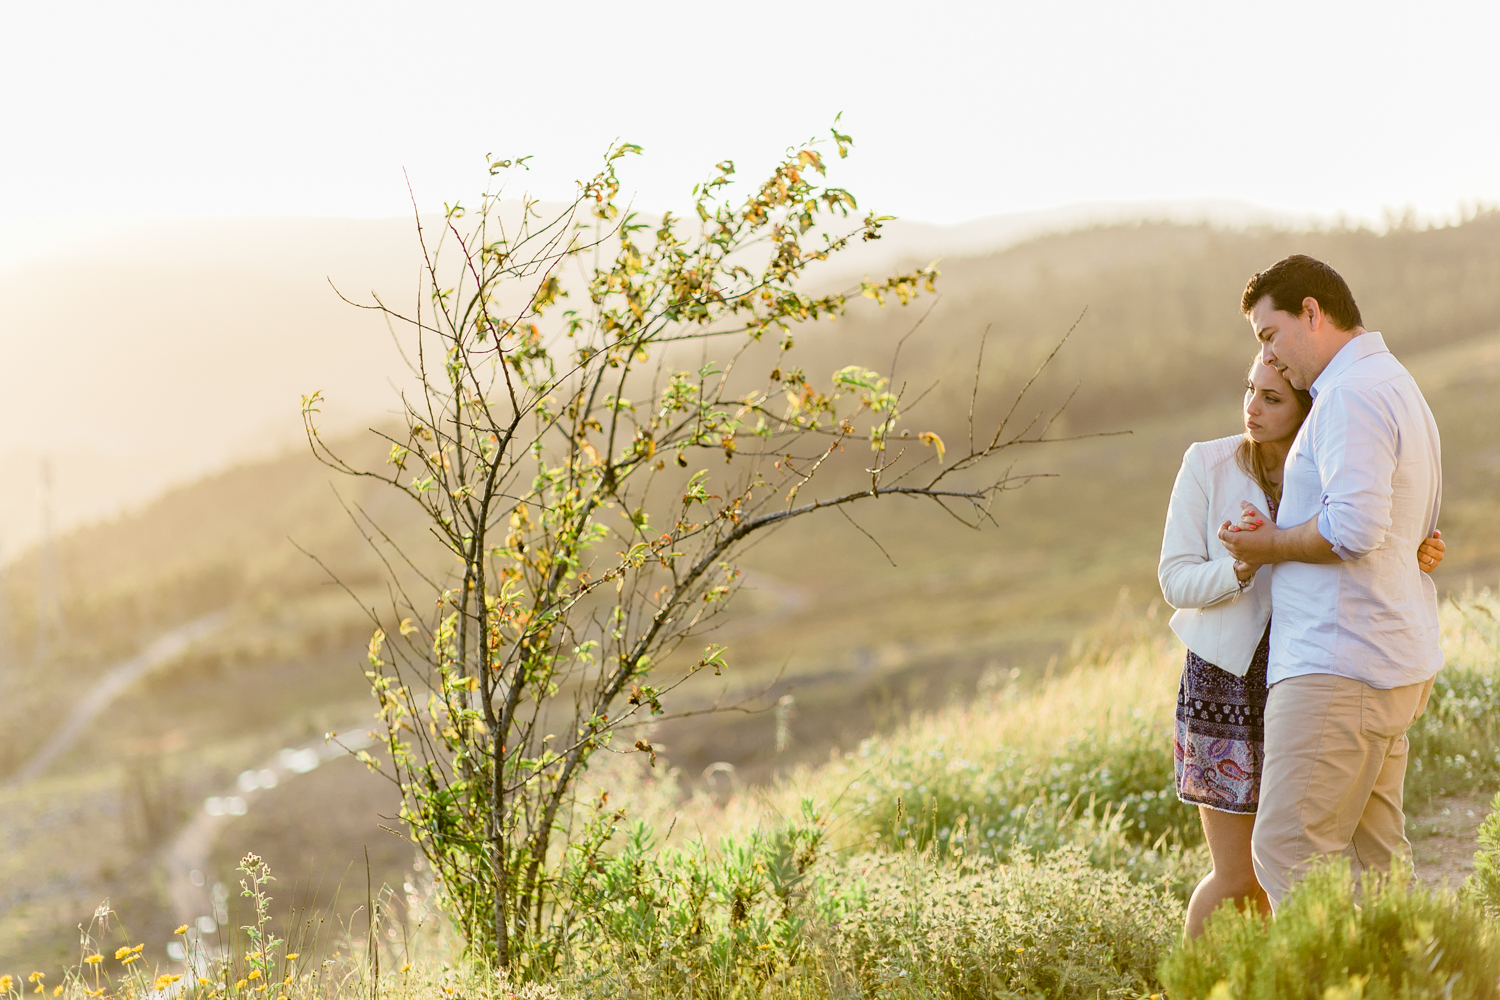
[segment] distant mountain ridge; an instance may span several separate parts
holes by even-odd
[[[302,393],[322,390],[334,429],[353,429],[389,411],[401,362],[379,317],[341,302],[330,285],[359,302],[378,292],[387,302],[415,304],[421,258],[412,219],[281,218],[96,220],[72,218],[0,227],[0,308],[7,320],[0,332],[0,422],[18,430],[0,449],[10,488],[0,491],[0,561],[37,540],[43,515],[38,488],[41,458],[51,455],[55,482],[51,514],[60,529],[112,516],[206,473],[302,444],[298,408]],[[861,276],[943,259],[945,297],[972,297],[960,275],[989,265],[969,263],[1032,242],[1099,227],[1202,226],[1229,231],[1312,223],[1235,201],[1184,201],[1148,203],[1090,203],[944,225],[898,220],[886,224],[882,240],[852,246],[813,277],[814,284],[845,285]],[[440,219],[426,220],[429,241],[442,232]]]

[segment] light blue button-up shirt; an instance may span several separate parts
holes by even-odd
[[[1417,564],[1417,547],[1436,527],[1441,496],[1440,440],[1435,421],[1411,374],[1388,351],[1379,332],[1367,332],[1345,345],[1311,386],[1314,404],[1287,453],[1277,523],[1285,529],[1313,519],[1341,561],[1329,564],[1277,563],[1272,578],[1272,621],[1268,683],[1307,674],[1336,674],[1383,690],[1425,681],[1442,667],[1435,585]]]

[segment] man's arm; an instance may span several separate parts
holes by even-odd
[[[1236,576],[1242,583],[1252,577],[1258,565],[1287,561],[1315,563],[1332,563],[1342,560],[1317,528],[1317,517],[1289,529],[1279,529],[1272,522],[1268,532],[1281,537],[1264,545],[1258,545],[1254,536],[1266,533],[1266,520],[1252,504],[1242,503],[1244,512],[1238,525],[1227,521],[1221,525],[1218,536],[1236,560],[1235,567]],[[1421,570],[1431,574],[1444,559],[1447,545],[1437,529],[1418,546],[1418,565]]]
[[[1319,417],[1312,427],[1323,496],[1317,527],[1321,535],[1331,543],[1335,554],[1345,561],[1360,560],[1381,547],[1392,524],[1393,483],[1396,467],[1399,430],[1388,407],[1372,392],[1359,392],[1337,385],[1318,398]]]
[[[1263,565],[1283,562],[1336,563],[1342,561],[1330,542],[1319,532],[1318,516],[1292,528],[1282,529],[1266,518],[1252,504],[1241,502],[1246,514],[1242,522],[1246,527],[1226,521],[1221,526],[1218,532],[1219,539],[1236,559],[1250,565]]]

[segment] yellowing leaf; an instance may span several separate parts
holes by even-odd
[[[924,445],[935,447],[940,463],[944,462],[945,446],[939,435],[934,432],[923,432],[919,434],[919,438]]]

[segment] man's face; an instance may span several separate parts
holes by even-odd
[[[1312,313],[1306,309],[1298,316],[1274,308],[1271,297],[1267,295],[1262,297],[1251,310],[1248,317],[1254,332],[1261,345],[1261,360],[1278,371],[1294,387],[1300,390],[1307,390],[1326,365],[1326,359],[1321,358],[1311,330]]]

